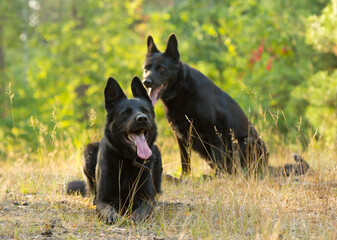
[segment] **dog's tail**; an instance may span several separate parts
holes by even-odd
[[[286,165],[280,167],[276,167],[268,166],[270,174],[276,176],[288,176],[292,175],[296,176],[303,175],[308,172],[310,168],[309,165],[300,155],[294,153],[291,155],[293,155],[295,163],[293,164],[284,164]]]
[[[67,183],[66,190],[67,194],[79,194],[84,197],[86,196],[86,188],[85,183],[84,181],[76,180]]]

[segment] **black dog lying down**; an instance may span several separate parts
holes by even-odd
[[[158,50],[151,36],[147,38],[147,53],[143,68],[143,84],[149,89],[148,93],[154,105],[159,98],[162,100],[166,114],[167,119],[175,132],[180,150],[183,174],[190,172],[191,168],[189,152],[190,147],[201,155],[217,173],[225,172],[232,173],[235,168],[240,167],[249,171],[259,172],[267,170],[268,162],[268,152],[265,144],[236,101],[218,87],[209,79],[199,71],[180,61],[180,55],[178,49],[178,41],[173,33],[168,40],[166,49],[163,53]],[[302,159],[295,164],[300,164],[304,161]],[[286,169],[293,169],[289,164]],[[237,163],[234,159],[238,159]]]
[[[157,130],[154,119],[154,110],[150,100],[139,78],[135,77],[132,82],[131,87],[134,97],[128,100],[116,80],[110,77],[104,90],[105,104],[105,108],[107,112],[106,123],[103,137],[100,143],[92,143],[87,146],[84,152],[84,164],[83,169],[86,179],[86,184],[82,181],[75,181],[68,183],[67,190],[68,193],[79,191],[83,195],[95,195],[94,201],[99,218],[104,220],[108,224],[114,223],[118,218],[118,213],[124,214],[130,212],[133,220],[141,220],[149,216],[153,209],[155,202],[154,196],[161,190],[161,183],[162,165],[160,152],[154,143],[157,134]]]

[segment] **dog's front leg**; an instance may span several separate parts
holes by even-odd
[[[109,204],[108,204],[104,202],[99,202],[97,205],[96,210],[98,214],[99,219],[105,220],[104,221],[105,223],[110,225],[114,223],[118,220],[118,214],[115,208]]]
[[[184,143],[185,142],[177,137],[177,139],[179,146],[181,158],[182,170],[182,175],[187,174],[191,172],[191,165],[190,158],[187,151],[188,146]]]

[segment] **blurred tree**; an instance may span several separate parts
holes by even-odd
[[[133,76],[141,73],[141,63],[143,59],[143,54],[134,54],[143,50],[143,42],[146,35],[142,15],[142,1],[122,1],[88,0],[85,4],[78,0],[67,1],[37,0],[24,1],[16,0],[6,3],[1,2],[1,9],[10,14],[1,16],[6,19],[7,41],[2,48],[6,50],[3,54],[11,67],[7,72],[8,80],[2,80],[1,83],[11,81],[15,95],[14,100],[14,112],[17,128],[16,135],[21,138],[30,140],[33,145],[35,136],[29,120],[32,115],[53,128],[57,119],[57,126],[75,135],[88,125],[87,113],[91,107],[96,109],[99,116],[97,121],[100,127],[104,122],[102,92],[104,88],[106,79],[110,76],[115,77],[125,88],[129,87],[129,83]],[[7,126],[4,135],[10,137],[12,130],[11,115],[7,114],[0,124]],[[11,46],[16,40],[20,44],[12,47],[22,58],[16,62],[17,57],[11,53]],[[27,59],[25,68],[23,58],[24,54]],[[21,27],[16,27],[19,21]],[[24,76],[27,68],[27,78]],[[6,105],[9,110],[9,104]]]
[[[22,22],[17,20],[22,18],[20,14],[22,5],[21,6],[21,1],[1,1],[0,4],[0,68],[0,92],[1,90],[0,99],[1,117],[6,118],[9,114],[9,105],[4,103],[7,101],[7,97],[5,94],[6,90],[8,87],[8,68],[11,68],[10,64],[13,64],[6,59],[14,57],[20,52],[20,41],[19,37]],[[20,64],[21,60],[17,57],[14,59]]]
[[[325,56],[334,55],[335,64],[324,70],[315,73],[303,87],[305,94],[305,99],[308,103],[308,106],[306,110],[306,116],[312,125],[316,128],[318,128],[326,141],[332,143],[336,146],[337,142],[337,60],[337,0],[332,0],[323,10],[320,16],[315,15],[308,17],[308,22],[306,36],[307,42],[320,52],[326,53]]]
[[[327,38],[330,53],[334,51],[335,36],[329,32],[321,36],[314,32],[318,25],[333,30],[333,6],[327,9],[329,20],[318,17],[307,18],[314,14],[319,14],[329,0],[278,1],[260,0],[189,0],[177,1],[130,0],[122,1],[92,0],[83,1],[77,0],[14,0],[0,2],[0,88],[1,92],[8,91],[9,82],[12,82],[13,102],[16,128],[14,130],[8,95],[0,94],[1,103],[0,138],[10,145],[13,139],[18,138],[28,147],[36,146],[36,138],[33,126],[37,119],[46,124],[48,136],[53,137],[51,132],[56,127],[62,129],[59,134],[66,133],[74,139],[78,137],[82,131],[92,125],[92,113],[97,112],[96,124],[92,127],[102,127],[104,123],[103,92],[106,79],[111,76],[117,79],[130,96],[129,85],[133,75],[141,75],[141,67],[146,51],[146,36],[152,34],[160,49],[164,51],[166,40],[170,33],[175,32],[178,38],[182,60],[203,72],[238,101],[245,111],[255,123],[261,118],[263,128],[272,128],[284,133],[297,131],[297,125],[301,117],[305,127],[312,125],[317,127],[320,123],[312,118],[312,113],[328,106],[331,113],[333,94],[326,101],[320,102],[319,107],[314,107],[318,102],[303,95],[325,92],[334,82],[332,70],[336,67],[335,55],[316,52],[312,47],[319,49]],[[160,124],[165,119],[161,106],[156,106],[157,119]],[[323,77],[332,82],[330,85],[320,85],[316,82]],[[306,21],[309,21],[308,32],[304,32]],[[308,86],[316,86],[319,90],[310,90]],[[308,41],[312,46],[305,44],[305,33]],[[316,40],[311,36],[318,36]],[[312,41],[319,41],[318,45]],[[32,115],[34,122],[30,121]],[[264,121],[265,115],[268,121]]]
[[[323,10],[320,16],[313,15],[308,18],[306,37],[308,43],[313,45],[314,48],[320,51],[327,53],[334,53],[337,57],[337,36],[336,32],[337,26],[337,0],[332,0]]]
[[[15,119],[12,114],[11,102],[16,100],[15,94],[11,90],[15,87],[21,88],[24,83],[25,76],[23,71],[24,67],[23,40],[25,36],[22,34],[25,27],[26,21],[24,18],[24,1],[20,0],[15,0],[13,1],[1,1],[0,4],[0,93],[0,110],[1,108],[0,117],[1,115],[0,124],[0,136],[5,140],[1,141],[8,144],[12,144],[16,137],[18,136],[19,132],[18,128],[15,128]]]

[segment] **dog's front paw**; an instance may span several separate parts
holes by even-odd
[[[118,217],[119,217],[117,213],[114,211],[108,211],[105,217],[104,221],[106,224],[111,225],[117,222],[118,221]]]
[[[118,220],[118,214],[114,208],[110,206],[108,206],[106,207],[98,210],[98,215],[99,219],[104,221],[106,224],[110,225],[116,223]],[[101,206],[100,204],[99,206]]]
[[[116,214],[109,216],[106,217],[104,223],[105,221],[105,224],[111,225],[117,222],[118,218],[118,215]]]

